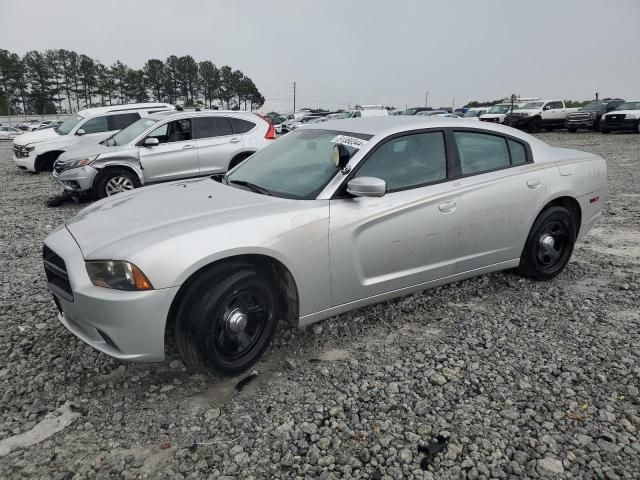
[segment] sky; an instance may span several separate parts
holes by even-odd
[[[348,108],[358,104],[381,104],[401,108],[424,105],[428,91],[428,106],[460,106],[471,100],[490,100],[517,94],[524,97],[539,96],[551,99],[591,99],[597,90],[601,97],[640,99],[640,0],[537,0],[533,2],[510,0],[394,0],[320,0],[151,0],[45,0],[0,0],[0,47],[22,55],[28,51],[62,48],[84,53],[108,65],[117,60],[139,69],[147,59],[186,55],[241,70],[252,79],[267,100],[263,110],[289,111],[293,110],[293,85],[296,81],[296,107]]]

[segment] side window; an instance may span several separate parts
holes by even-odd
[[[446,179],[446,156],[443,132],[429,132],[407,135],[390,140],[377,149],[357,172],[355,177],[362,177],[366,176],[379,178],[387,182],[387,191],[410,188]]]
[[[232,133],[231,125],[226,117],[216,116],[212,116],[208,117],[198,117],[196,121],[198,125],[198,138],[207,138],[224,136],[233,134]]]
[[[485,172],[511,165],[506,140],[501,137],[487,134],[466,132],[454,132],[454,136],[461,165],[461,171],[462,175],[466,175]]]
[[[352,117],[353,118],[361,117],[361,113],[360,111],[356,111],[356,113],[355,111]]]
[[[556,101],[552,102],[551,101],[548,105],[550,109],[561,109],[562,107],[562,102]]]
[[[511,165],[521,165],[527,162],[527,156],[525,147],[522,143],[509,139],[508,142],[509,149],[511,156]]]
[[[107,117],[109,124],[109,130],[122,130],[136,121],[140,119],[140,115],[137,113],[124,113],[126,114],[110,115]]]
[[[255,123],[241,119],[236,118],[232,117],[229,117],[230,122],[231,122],[234,133],[239,134],[245,133],[251,130],[255,127]]]
[[[190,140],[192,139],[192,119],[181,119],[170,122],[164,124],[152,131],[146,138],[157,138],[161,144],[164,143],[169,143]]]
[[[78,128],[84,130],[85,134],[97,133],[109,131],[107,118],[106,116],[96,117],[88,120]]]

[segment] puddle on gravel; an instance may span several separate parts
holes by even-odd
[[[640,235],[636,232],[631,231],[609,230],[605,231],[602,227],[592,229],[589,233],[590,240],[596,240],[595,243],[585,244],[586,248],[603,253],[635,259],[640,259]]]
[[[606,280],[598,278],[590,278],[592,277],[579,280],[574,283],[570,285],[570,288],[581,294],[590,295],[600,293],[605,286],[609,285],[610,282]]]
[[[349,351],[340,349],[330,349],[332,350],[327,350],[319,354],[317,358],[321,361],[326,362],[341,361],[350,359],[351,355]]]

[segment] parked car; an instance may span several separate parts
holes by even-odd
[[[364,117],[389,116],[388,110],[381,108],[368,108],[366,109],[348,110],[336,114],[335,119],[359,118]]]
[[[503,124],[505,120],[506,115],[511,111],[511,103],[499,103],[491,106],[487,112],[480,115],[479,120],[485,122]],[[514,110],[519,108],[519,105],[514,103]]]
[[[223,173],[234,167],[275,138],[275,130],[272,124],[254,113],[237,111],[166,111],[143,118],[99,144],[69,151],[58,158],[54,164],[53,178],[68,191],[79,192],[91,192],[94,198],[101,198],[153,183]]]
[[[414,108],[409,108],[404,111],[403,115],[412,116],[410,115],[415,115],[420,112],[427,111],[431,111],[435,110],[431,107],[412,107]]]
[[[37,130],[42,130],[50,128],[55,128],[59,126],[63,123],[64,123],[64,120],[55,120],[57,121],[52,121],[49,123],[38,126]]]
[[[13,139],[22,134],[24,132],[13,127],[0,126],[0,140],[6,140]]]
[[[312,115],[314,116],[309,116],[301,118],[296,121],[289,124],[289,132],[307,124],[312,124],[318,122],[325,121],[325,117],[318,115]]]
[[[449,113],[447,111],[443,110],[431,110],[429,111],[423,111],[416,113],[416,116],[431,116]]]
[[[47,281],[60,312],[58,318],[69,330],[96,349],[123,360],[160,361],[165,357],[165,339],[171,339],[187,365],[233,375],[251,367],[269,346],[278,322],[289,322],[301,327],[363,306],[489,272],[515,268],[526,277],[544,281],[561,273],[569,261],[576,241],[582,238],[600,217],[606,198],[607,163],[597,155],[551,146],[523,132],[505,126],[451,119],[377,117],[331,121],[293,131],[247,159],[225,176],[182,181],[124,193],[91,205],[46,237],[43,253]]]
[[[53,123],[53,120],[44,120],[32,124],[28,127],[28,131],[35,131],[41,129],[41,127],[45,127]]]
[[[30,132],[15,139],[13,146],[13,160],[19,168],[33,172],[52,171],[55,160],[63,153],[82,145],[91,144],[95,145],[143,117],[159,111],[173,110],[174,106],[163,103],[140,103],[124,105],[92,108],[79,111],[56,128]]]
[[[491,107],[472,107],[467,110],[462,116],[462,118],[470,120],[479,121],[481,116],[489,111]]]
[[[627,101],[621,104],[614,110],[608,113],[602,115],[600,122],[600,130],[604,133],[608,133],[612,131],[626,131],[630,130],[640,134],[640,100],[636,100],[634,101]]]
[[[24,131],[30,131],[32,126],[36,125],[36,124],[40,123],[40,120],[27,120],[17,125],[17,128]]]
[[[563,100],[540,100],[527,103],[516,111],[512,112],[505,118],[504,123],[516,128],[523,129],[533,133],[538,132],[543,128],[549,132],[557,128],[564,128],[565,121],[568,115],[573,112],[577,112],[580,108],[567,108]]]
[[[569,132],[575,132],[579,129],[595,130],[599,130],[600,121],[603,114],[616,109],[620,105],[625,101],[621,99],[606,99],[602,100],[597,100],[590,102],[575,112],[568,114],[565,122],[565,126]]]

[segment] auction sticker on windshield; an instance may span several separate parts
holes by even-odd
[[[341,144],[358,149],[362,148],[366,145],[367,141],[354,137],[343,135],[339,135],[331,140],[331,143],[337,143]]]

